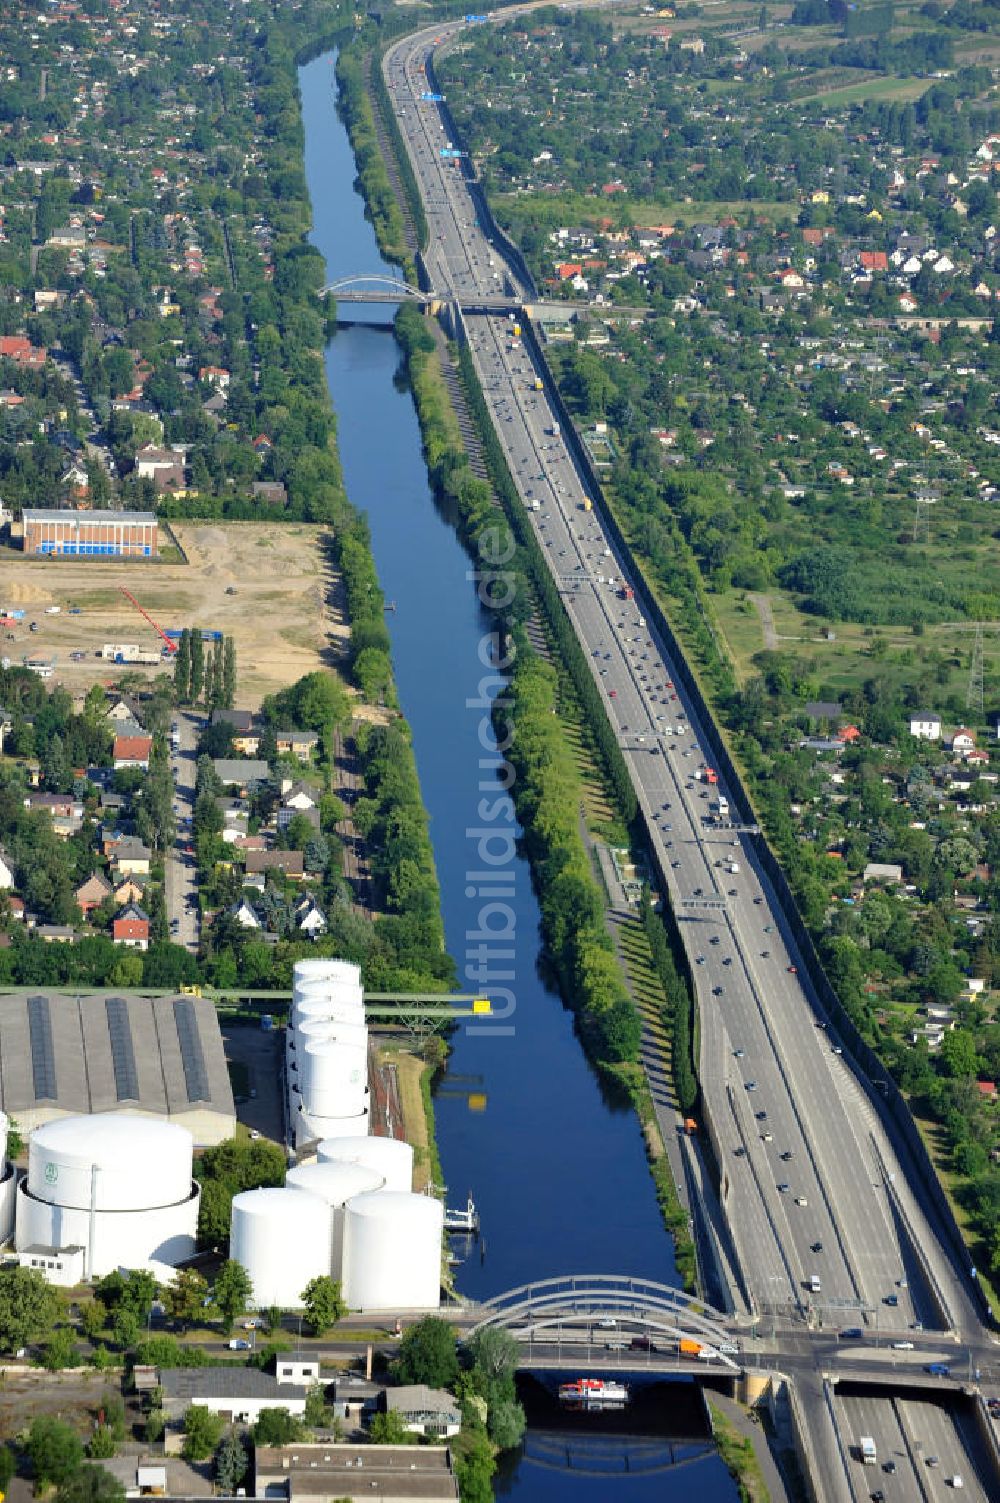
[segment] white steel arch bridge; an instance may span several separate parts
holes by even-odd
[[[722,1314],[695,1296],[652,1280],[621,1275],[576,1274],[536,1281],[507,1291],[479,1304],[466,1337],[489,1328],[505,1328],[529,1353],[524,1354],[533,1364],[544,1365],[546,1350],[555,1344],[562,1359],[580,1366],[586,1352],[589,1360],[608,1367],[610,1354],[617,1358],[616,1366],[627,1359],[628,1352],[641,1353],[641,1367],[676,1368],[682,1339],[711,1351],[711,1364],[738,1374],[742,1366],[732,1355],[734,1340]],[[600,1334],[599,1352],[594,1351],[595,1330]],[[655,1352],[669,1361],[648,1360]]]

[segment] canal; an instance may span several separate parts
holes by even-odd
[[[374,555],[386,598],[397,606],[388,616],[400,702],[412,728],[417,765],[430,820],[448,946],[458,965],[462,989],[480,990],[465,966],[488,964],[486,992],[510,992],[506,1018],[460,1029],[436,1105],[437,1133],[450,1204],[462,1204],[470,1190],[481,1212],[484,1248],[472,1250],[456,1271],[457,1286],[467,1296],[483,1297],[529,1281],[571,1272],[632,1274],[677,1283],[671,1243],[661,1223],[635,1114],[604,1092],[575,1035],[572,1016],[539,970],[539,915],[527,865],[512,840],[517,825],[488,749],[488,621],[480,607],[470,559],[429,491],[413,401],[398,380],[399,352],[390,331],[375,324],[341,328],[327,346],[326,364],[348,496],[369,517]],[[300,69],[308,181],[313,207],[313,242],[325,256],[329,279],[360,273],[396,273],[382,261],[355,185],[356,168],[347,135],[335,111],[334,56],[326,54]],[[608,1496],[608,1469],[621,1470],[624,1443],[602,1447],[587,1475],[554,1463],[533,1424],[524,1451],[500,1475],[497,1492],[521,1503],[584,1503]],[[630,1503],[672,1503],[699,1491],[702,1503],[733,1499],[736,1490],[717,1456],[680,1446],[684,1466],[646,1475],[614,1475],[614,1496]]]

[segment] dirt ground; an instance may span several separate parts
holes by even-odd
[[[80,696],[95,682],[111,682],[123,670],[99,658],[103,643],[136,644],[146,653],[161,647],[160,638],[118,589],[125,585],[163,628],[198,626],[232,635],[236,646],[240,708],[257,708],[262,697],[322,666],[336,666],[347,636],[340,587],[322,548],[323,529],[302,524],[176,523],[172,527],[189,561],[156,565],[92,559],[29,562],[15,552],[0,552],[0,608],[26,610],[12,635],[0,629],[0,651],[15,665],[28,655],[56,659],[53,679]],[[163,666],[129,665],[152,678]],[[71,661],[70,652],[85,652],[83,661]],[[60,614],[46,615],[48,606],[61,606]],[[29,621],[37,620],[38,631],[29,632]]]

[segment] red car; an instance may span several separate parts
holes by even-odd
[[[797,967],[794,965],[789,965],[787,969],[790,974],[797,974]]]
[[[609,697],[613,698],[617,697],[617,691],[613,689],[609,691]]]

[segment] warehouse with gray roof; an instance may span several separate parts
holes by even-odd
[[[147,996],[125,991],[112,995],[64,993],[38,988],[0,994],[0,1107],[25,1132],[67,1116],[125,1111],[184,1126],[199,1146],[210,1146],[234,1135],[235,1107],[217,1014],[211,1000],[187,995]]]

